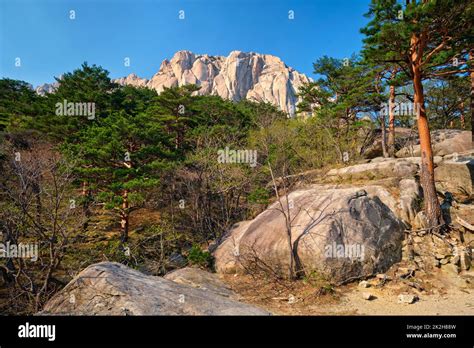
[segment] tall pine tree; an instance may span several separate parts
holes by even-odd
[[[425,106],[423,83],[424,79],[454,74],[467,73],[466,64],[455,64],[460,61],[459,57],[467,54],[472,43],[472,23],[466,13],[472,13],[473,2],[468,0],[407,0],[404,7],[395,0],[372,0],[369,11],[366,15],[372,19],[362,31],[366,36],[364,50],[366,56],[370,56],[375,61],[395,64],[405,74],[410,77],[414,91],[414,103],[417,110],[417,121],[421,151],[421,182],[424,193],[424,208],[430,227],[436,227],[444,224],[435,188],[433,154],[428,121]]]

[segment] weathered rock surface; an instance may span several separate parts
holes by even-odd
[[[342,281],[364,277],[387,270],[392,264],[400,260],[404,226],[388,206],[396,206],[396,202],[384,188],[376,186],[340,188],[317,185],[312,187],[292,192],[288,198],[292,223],[291,235],[293,243],[292,248],[296,250],[298,267],[308,274],[315,271],[335,281]],[[263,267],[271,268],[271,271],[283,276],[288,274],[290,256],[284,215],[280,212],[278,201],[253,220],[240,223],[231,230],[214,254],[218,272],[235,272],[244,269],[248,270]],[[282,202],[285,210],[287,204]],[[384,204],[381,197],[388,203]]]
[[[133,73],[129,75],[115,80],[115,82],[121,85],[131,85],[137,87],[145,87],[148,82],[148,80],[147,79],[143,79],[137,76],[137,75]]]
[[[453,153],[458,153],[468,151],[473,149],[472,136],[470,131],[466,131],[451,129],[442,129],[431,132],[434,155],[443,156]],[[395,141],[396,157],[419,157],[420,153],[419,139],[417,132],[408,128],[395,127]],[[380,129],[365,131],[359,136],[366,140],[360,149],[360,153],[364,158],[369,159],[382,156],[382,136]]]
[[[410,224],[413,223],[417,214],[421,210],[422,192],[421,187],[419,183],[416,179],[412,178],[408,178],[400,180],[399,185],[400,194],[399,203],[399,215],[401,219]]]
[[[306,76],[285,65],[281,59],[271,55],[233,51],[226,57],[220,56],[198,55],[188,51],[178,51],[171,60],[164,60],[158,72],[149,80],[139,78],[133,74],[114,81],[121,84],[129,84],[137,86],[144,86],[154,89],[159,93],[166,88],[191,84],[197,84],[202,88],[196,93],[204,95],[210,94],[236,101],[243,99],[268,102],[280,107],[284,111],[291,114],[296,110],[297,97],[296,93],[302,84],[311,80]]]
[[[432,131],[431,133],[433,152],[434,155],[443,156],[454,153],[464,152],[473,149],[472,139],[472,135],[470,131],[466,131],[449,129],[445,129],[441,130]],[[397,157],[412,157],[420,155],[420,148],[419,141],[416,137],[409,146],[408,145],[400,149],[396,154]]]
[[[411,304],[412,304],[419,300],[418,296],[417,295],[409,294],[400,294],[398,297],[398,303]]]
[[[59,87],[59,83],[58,82],[55,82],[51,83],[45,83],[41,85],[38,86],[34,89],[36,93],[42,96],[44,96],[47,94],[55,92],[58,87]]]
[[[346,176],[366,178],[381,177],[406,177],[412,176],[417,172],[419,168],[415,160],[403,159],[389,159],[377,158],[368,163],[364,163],[330,170],[326,175],[333,176]]]
[[[452,160],[445,161],[435,169],[435,180],[439,188],[445,191],[470,195],[474,194],[474,158],[469,159],[459,158],[458,161]]]
[[[366,159],[370,159],[378,157],[383,156],[382,143],[382,133],[381,129],[373,129],[370,128],[366,129],[361,129],[358,135],[360,139],[364,139],[363,143],[359,149],[359,153]],[[413,137],[417,137],[416,132],[415,132],[408,128],[399,127],[395,127],[395,149],[399,149],[407,145],[407,140]]]
[[[70,315],[268,315],[269,313],[257,307],[235,301],[209,289],[204,290],[159,277],[149,276],[118,263],[104,262],[89,266],[78,275],[63,289],[59,292],[45,305],[44,310],[39,314]]]
[[[164,278],[175,282],[181,284],[204,290],[208,290],[222,296],[229,297],[236,297],[236,294],[224,283],[220,280],[217,274],[208,272],[201,269],[197,268],[186,267],[169,273],[164,276]]]

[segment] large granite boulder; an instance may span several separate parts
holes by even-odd
[[[474,193],[474,158],[470,158],[458,157],[458,158],[446,161],[445,161],[435,169],[435,179],[438,189],[451,192],[456,194],[473,195]]]
[[[466,131],[453,129],[432,130],[431,136],[434,155],[439,156],[443,156],[457,152],[464,152],[473,148],[472,135],[470,131]],[[420,157],[420,152],[419,137],[417,131],[407,128],[395,127],[395,141],[396,157]],[[359,153],[365,158],[370,159],[382,156],[382,136],[380,128],[368,131],[364,130],[359,138],[365,139]]]
[[[239,302],[222,295],[220,291],[214,292],[212,288],[200,289],[159,277],[149,276],[118,263],[107,262],[90,265],[81,272],[64,288],[49,300],[40,314],[69,315],[269,315],[269,313],[257,307]]]
[[[185,267],[166,274],[164,278],[175,282],[181,284],[204,290],[213,292],[222,296],[235,298],[238,296],[219,278],[218,274],[209,272],[198,268]]]
[[[329,176],[334,176],[358,178],[367,178],[369,179],[377,177],[383,178],[392,177],[409,177],[415,175],[419,168],[419,166],[416,159],[411,159],[376,158],[367,163],[357,164],[340,168],[331,169],[327,174]]]
[[[364,277],[385,271],[394,263],[401,259],[401,249],[405,226],[396,216],[392,210],[396,208],[397,203],[386,190],[378,186],[340,188],[328,186],[318,185],[293,192],[288,195],[288,202],[283,198],[281,204],[277,201],[253,220],[239,223],[230,231],[214,253],[217,271],[227,273],[262,269],[283,277],[287,276],[291,257],[288,241],[287,221],[291,221],[291,236],[297,267],[306,274],[316,272],[334,282],[340,282]],[[289,210],[289,219],[281,212]]]
[[[444,129],[442,130],[438,130],[431,132],[431,138],[432,142],[433,154],[439,156],[443,156],[454,153],[458,153],[467,151],[473,149],[472,134],[470,131],[466,131],[449,129]],[[397,151],[396,156],[399,157],[409,157],[420,156],[420,147],[418,137],[404,147]]]
[[[418,213],[422,208],[421,204],[422,200],[422,189],[418,181],[414,178],[407,178],[400,180],[399,185],[399,204],[398,215],[402,220],[411,225],[413,224]]]
[[[358,133],[358,139],[364,139],[363,143],[359,149],[359,152],[362,157],[366,159],[371,159],[383,156],[382,141],[382,133],[381,129],[366,129],[362,128]],[[407,140],[411,138],[416,138],[417,136],[416,132],[408,128],[399,127],[395,127],[395,149],[399,149],[407,145]],[[387,141],[388,139],[388,130],[387,128],[386,133]]]

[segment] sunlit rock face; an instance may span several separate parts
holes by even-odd
[[[133,74],[114,81],[123,85],[145,86],[154,89],[159,93],[166,88],[191,84],[198,84],[201,88],[197,93],[202,95],[207,94],[218,95],[224,98],[236,101],[247,99],[272,103],[291,116],[296,111],[297,98],[296,94],[303,83],[307,83],[311,80],[306,76],[285,65],[281,59],[271,55],[233,51],[226,57],[220,56],[198,55],[188,51],[179,51],[169,60],[164,60],[158,72],[149,80],[140,78]]]

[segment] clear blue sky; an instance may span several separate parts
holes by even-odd
[[[150,78],[158,69],[163,59],[170,58],[176,51],[185,49],[197,53],[207,53],[213,55],[227,55],[233,50],[271,54],[278,56],[288,65],[312,77],[312,63],[319,57],[326,55],[341,58],[347,57],[360,49],[362,36],[358,31],[368,20],[362,16],[367,11],[369,0],[93,0],[0,0],[0,76],[23,80],[36,85],[54,81],[54,76],[73,70],[85,61],[103,66],[113,78],[127,75],[133,72],[142,77]],[[131,67],[124,67],[124,57],[130,57]],[[180,9],[186,12],[184,21],[178,18]],[[21,67],[15,67],[15,57],[21,58]],[[76,12],[75,20],[69,19],[70,9]],[[289,21],[287,13],[294,10],[294,19]]]

